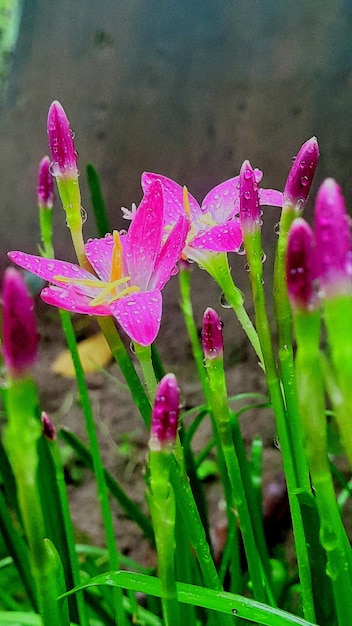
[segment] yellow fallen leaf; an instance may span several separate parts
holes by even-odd
[[[110,349],[104,336],[101,332],[79,342],[77,346],[82,365],[85,373],[93,373],[108,365],[112,357]],[[68,378],[75,377],[75,372],[70,351],[65,349],[55,360],[50,369],[55,373]]]

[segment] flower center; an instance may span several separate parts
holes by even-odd
[[[123,276],[122,259],[122,244],[118,231],[113,231],[113,247],[110,271],[109,281],[100,281],[96,279],[72,279],[71,277],[57,276],[54,277],[56,281],[100,290],[99,292],[88,304],[92,307],[104,304],[110,304],[119,299],[132,293],[140,291],[139,287],[135,285],[127,286],[120,290],[121,286],[128,283],[131,279],[130,276]]]

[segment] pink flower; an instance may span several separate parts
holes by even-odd
[[[341,188],[333,178],[327,178],[321,185],[316,196],[315,207],[314,232],[316,241],[317,257],[317,268],[319,283],[323,293],[328,297],[351,292],[351,272],[352,242],[350,228],[350,220],[346,210],[345,200]]]
[[[215,310],[209,307],[205,311],[203,318],[202,337],[202,342],[205,359],[211,360],[221,358],[223,357],[223,324]]]
[[[154,451],[170,451],[175,442],[177,433],[179,413],[179,390],[176,378],[173,374],[166,374],[159,383],[157,389],[152,413],[150,439],[149,444],[150,449]]]
[[[54,200],[53,184],[53,180],[50,171],[50,159],[48,156],[44,156],[39,165],[38,178],[37,195],[38,205],[46,209],[52,209]]]
[[[239,218],[239,175],[214,187],[205,197],[201,206],[192,195],[188,193],[188,198],[191,226],[186,242],[186,246],[183,254],[189,259],[200,263],[212,253],[238,251],[241,247],[243,238]],[[165,205],[164,219],[167,226],[175,223],[179,216],[185,214],[184,192],[183,188],[172,180],[162,175],[144,172],[142,176],[142,187],[145,192],[154,181],[158,180],[162,183]],[[282,206],[283,198],[282,193],[274,190],[259,189],[259,201],[261,205]],[[256,168],[255,172],[256,182],[259,183],[263,174]]]
[[[307,201],[318,162],[319,156],[319,149],[316,137],[312,137],[302,145],[294,161],[287,179],[284,191],[284,201],[295,206],[301,214]]]
[[[59,177],[76,178],[78,174],[77,169],[77,154],[74,145],[73,136],[67,116],[60,102],[54,101],[49,108],[47,126],[49,144],[53,161],[51,166],[52,172],[55,177]]]
[[[243,234],[255,232],[260,229],[260,211],[258,186],[255,173],[249,161],[245,160],[241,166],[240,175],[240,220]]]
[[[305,220],[301,218],[297,218],[293,222],[289,232],[287,245],[286,260],[286,279],[288,295],[293,312],[306,311],[311,311],[318,306],[317,292],[314,286],[317,276],[317,261],[313,231]]]
[[[161,322],[162,306],[161,291],[171,275],[178,271],[175,266],[181,255],[189,227],[187,216],[181,216],[163,242],[164,207],[161,183],[156,181],[148,190],[144,196],[127,234],[120,236],[117,231],[102,238],[88,241],[85,246],[85,253],[97,276],[95,276],[76,264],[29,255],[21,252],[10,252],[9,256],[15,263],[48,281],[52,284],[41,292],[41,297],[45,302],[73,312],[114,317],[133,341],[144,346],[150,345],[157,336]]]
[[[37,350],[39,339],[37,331],[32,299],[29,294],[23,278],[19,272],[13,268],[7,268],[4,274],[2,298],[3,302],[3,321],[2,336],[3,344],[2,348],[4,363],[10,375],[14,378],[18,378],[26,376],[35,364],[37,357]]]

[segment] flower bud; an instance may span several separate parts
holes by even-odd
[[[341,189],[334,179],[328,178],[323,182],[318,191],[315,206],[315,223],[314,230],[317,250],[318,278],[323,293],[327,296],[331,296],[344,293],[350,293],[351,287],[351,240],[349,218],[346,211],[344,198]]]
[[[47,155],[40,162],[38,175],[37,198],[39,207],[48,209],[52,209],[54,200],[53,183],[52,176],[50,172],[50,159]]]
[[[286,278],[288,294],[291,306],[293,311],[307,311],[312,309],[317,301],[316,292],[314,288],[314,282],[316,278],[316,264],[313,232],[309,225],[301,218],[297,218],[293,223],[289,232],[288,238],[286,258]]]
[[[317,139],[313,137],[302,145],[294,161],[287,179],[284,191],[284,204],[287,203],[294,205],[300,213],[306,204],[317,165],[319,156],[319,151]]]
[[[258,189],[255,172],[251,166],[250,162],[247,159],[242,165],[240,172],[240,220],[243,234],[257,231],[260,226],[260,209]]]
[[[55,177],[76,178],[78,174],[77,167],[77,154],[75,150],[72,134],[67,116],[62,106],[58,101],[54,101],[49,108],[47,125],[49,144],[53,161],[51,168],[52,173]]]
[[[33,302],[29,294],[24,280],[19,272],[13,268],[8,268],[4,274],[2,299],[3,297],[3,353],[4,363],[10,375],[14,378],[19,378],[24,376],[34,365],[37,357],[37,349],[39,338],[36,327],[36,322],[33,309]]]
[[[223,357],[223,331],[222,333],[223,324],[215,310],[209,307],[206,310],[203,317],[202,340],[203,348],[205,359],[214,359]]]
[[[46,412],[43,411],[41,415],[42,428],[44,436],[50,441],[54,440],[56,436],[56,430],[49,416]]]
[[[170,449],[175,441],[178,427],[179,407],[179,390],[176,378],[173,374],[166,374],[160,382],[157,388],[152,414],[151,425],[151,430],[149,444],[150,449],[155,451],[166,450]]]

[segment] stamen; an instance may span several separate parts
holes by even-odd
[[[131,293],[135,293],[140,291],[140,288],[137,286],[131,286],[126,288],[110,299],[108,300],[108,304],[110,304],[115,301]]]
[[[110,274],[110,281],[113,282],[122,278],[122,245],[120,237],[118,231],[114,230],[113,233],[113,240],[114,242],[112,256]]]
[[[188,195],[188,190],[186,186],[184,186],[183,189],[183,202],[186,213],[190,219],[191,215],[189,200]]]
[[[104,288],[101,293],[96,296],[89,304],[91,306],[95,306],[102,303],[104,300],[111,301],[107,296],[113,294],[115,288],[123,284],[123,283],[127,283],[131,277],[127,276],[110,283],[103,283]],[[119,293],[117,297],[121,297]]]

